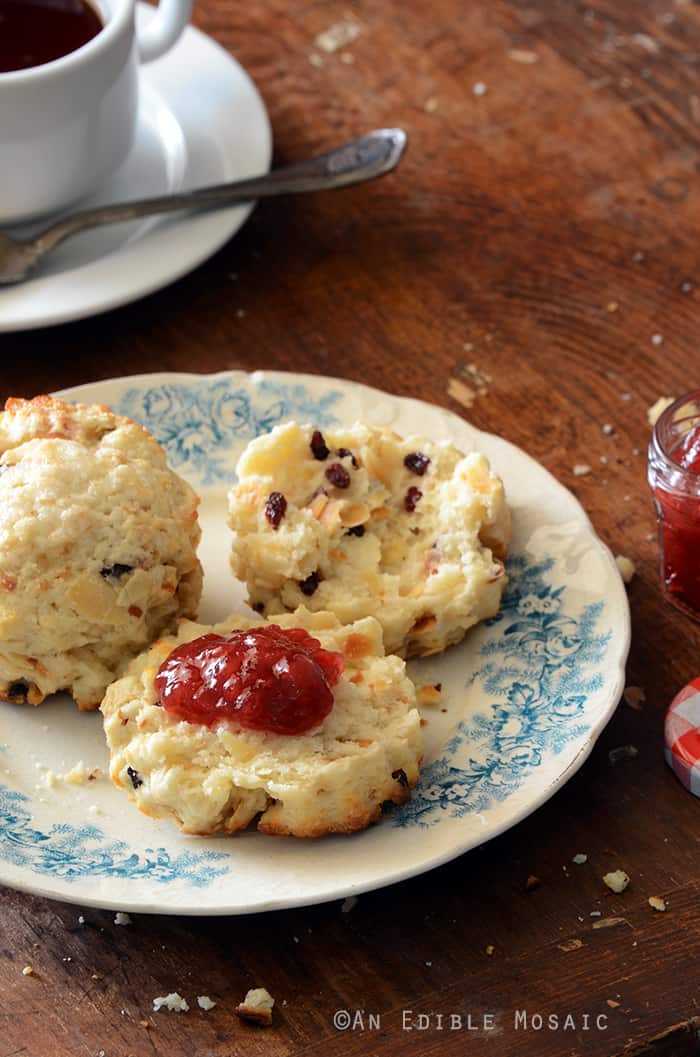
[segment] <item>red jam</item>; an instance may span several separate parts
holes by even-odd
[[[700,617],[700,422],[695,414],[683,417],[684,403],[682,399],[667,410],[657,424],[650,449],[650,482],[654,491],[659,517],[661,553],[661,572],[664,589],[669,599],[693,616]],[[689,400],[689,406],[694,405],[696,393]]]
[[[282,629],[274,624],[244,631],[234,631],[226,635],[208,634],[175,649],[161,665],[155,680],[159,701],[166,710],[181,719],[210,726],[225,720],[247,729],[289,735],[301,734],[318,725],[333,708],[333,691],[343,669],[343,654],[322,649],[319,641],[302,629]]]

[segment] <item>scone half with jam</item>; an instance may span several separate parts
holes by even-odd
[[[461,640],[469,627],[497,613],[507,579],[503,564],[510,536],[510,519],[502,482],[481,453],[464,454],[448,443],[417,437],[402,438],[387,430],[361,425],[324,432],[291,421],[250,442],[237,466],[238,481],[229,494],[229,524],[233,531],[231,563],[234,574],[246,583],[251,607],[268,617],[305,605],[312,611],[333,611],[344,624],[371,615],[381,623],[386,651],[408,657],[436,653]]]
[[[183,620],[177,636],[162,639],[131,663],[126,675],[110,686],[101,706],[111,759],[111,778],[147,816],[173,819],[184,832],[202,835],[237,832],[254,823],[262,833],[313,837],[361,830],[380,817],[384,802],[404,803],[418,779],[422,748],[421,726],[412,684],[401,659],[384,653],[380,624],[371,617],[343,627],[334,615],[303,610],[268,621],[236,615],[213,627]]]
[[[175,630],[179,616],[196,617],[203,576],[197,554],[200,532],[197,513],[198,497],[187,483],[167,467],[165,451],[144,428],[104,407],[75,405],[45,395],[31,400],[9,399],[0,415],[0,700],[36,705],[54,691],[67,690],[82,709],[97,709],[107,686],[124,665],[165,631]]]

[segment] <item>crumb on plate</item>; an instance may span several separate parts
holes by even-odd
[[[416,687],[417,700],[419,704],[426,705],[438,704],[441,700],[442,688],[442,683],[429,684]]]

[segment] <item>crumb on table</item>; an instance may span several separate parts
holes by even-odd
[[[674,402],[675,398],[673,397],[660,397],[647,409],[647,416],[649,425],[653,427],[663,412]]]
[[[248,991],[243,1001],[233,1011],[242,1019],[264,1026],[269,1026],[272,1022],[272,1011],[275,1000],[265,988],[255,988]]]
[[[633,561],[629,558],[623,555],[616,555],[615,561],[623,581],[626,584],[630,583],[636,572],[636,567]]]
[[[175,1012],[185,1012],[189,1011],[189,1005],[185,999],[177,992],[173,992],[167,995],[157,997],[153,999],[153,1007],[154,1011],[159,1011],[162,1009]]]
[[[630,882],[630,876],[624,871],[619,869],[614,871],[611,871],[604,875],[602,879],[605,885],[612,891],[618,894],[624,891],[628,886]]]

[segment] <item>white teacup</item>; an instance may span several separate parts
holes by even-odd
[[[91,0],[104,22],[102,30],[83,46],[47,64],[0,74],[0,224],[8,224],[56,211],[74,202],[96,187],[105,174],[117,168],[128,154],[133,138],[137,119],[139,62],[147,62],[160,56],[174,44],[189,20],[193,0],[161,0],[157,11],[144,31],[136,32],[134,20],[135,0]]]

